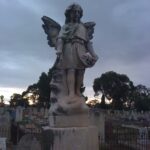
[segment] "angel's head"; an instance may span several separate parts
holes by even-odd
[[[81,18],[83,15],[83,10],[80,5],[79,5],[75,3],[73,4],[72,4],[69,6],[68,7],[65,12],[66,19],[65,23],[71,23],[69,22],[79,23]]]

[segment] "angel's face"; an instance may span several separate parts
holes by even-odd
[[[75,23],[80,21],[81,15],[81,13],[79,9],[74,9],[70,11],[70,20],[71,22],[75,22]]]

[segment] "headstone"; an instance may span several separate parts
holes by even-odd
[[[30,107],[28,108],[29,116],[31,116],[33,112],[33,111],[32,107]]]
[[[46,108],[45,111],[44,117],[47,118],[48,118],[49,113],[49,109]]]
[[[16,110],[13,108],[11,108],[10,111],[10,116],[11,120],[15,120],[16,116]]]
[[[137,141],[139,144],[143,144],[146,145],[147,144],[149,140],[148,139],[148,129],[145,127],[141,128],[139,130],[139,135]]]
[[[23,136],[20,140],[17,147],[17,150],[41,150],[41,145],[39,141],[38,141],[36,137],[30,134],[26,134],[28,135]]]
[[[90,117],[90,121],[91,125],[95,126],[94,125],[98,128],[98,133],[100,142],[105,142],[105,113],[104,112],[100,112],[100,113],[97,117],[97,115],[94,114],[96,113],[91,112]]]
[[[16,109],[16,120],[15,118],[16,122],[22,121],[23,117],[23,112],[24,108],[20,106],[19,105]]]
[[[33,108],[33,114],[36,115],[37,115],[37,108]]]
[[[7,126],[10,122],[10,115],[7,113],[3,115],[0,115],[0,126],[5,125],[3,126]]]
[[[0,150],[6,150],[6,138],[2,137],[0,137]]]
[[[0,137],[4,137],[8,139],[10,139],[10,116],[8,112],[6,111],[2,114],[4,115],[0,115]]]
[[[41,116],[44,116],[44,108],[41,108],[40,111]]]
[[[4,113],[4,108],[2,107],[0,107],[0,115]]]

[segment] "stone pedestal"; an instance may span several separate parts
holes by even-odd
[[[78,115],[71,115],[61,116],[63,115],[57,116],[49,116],[49,126],[52,127],[56,127],[61,128],[66,127],[64,128],[69,127],[87,127],[89,124],[89,115],[87,114],[80,114]]]
[[[43,142],[42,149],[45,150],[99,150],[98,141],[98,131],[96,127],[92,126],[89,125],[89,116],[86,112],[85,114],[67,115],[53,116],[49,116],[49,127],[47,128],[43,128],[42,137],[43,135]]]
[[[43,136],[45,140],[44,142],[43,140],[43,149],[46,150],[99,150],[98,145],[98,135],[97,128],[92,126],[88,127],[76,127],[58,128],[50,128],[44,131],[43,132]]]

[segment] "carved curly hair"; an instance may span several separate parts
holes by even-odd
[[[80,20],[83,15],[83,10],[81,6],[78,4],[74,3],[70,5],[69,5],[65,11],[65,14],[66,18],[65,23],[69,23],[70,21],[70,12],[73,10],[79,10],[80,14],[79,23],[80,21]]]

